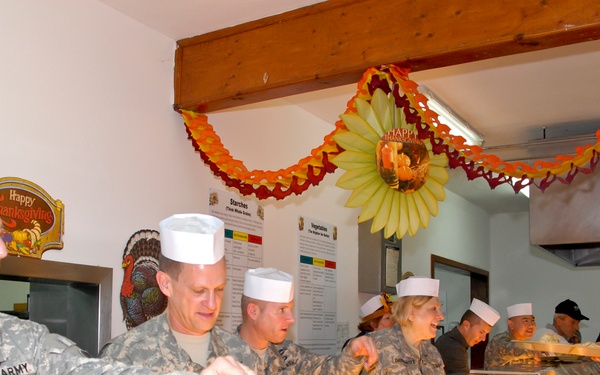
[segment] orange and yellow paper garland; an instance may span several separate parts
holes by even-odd
[[[491,188],[506,183],[512,185],[516,192],[531,183],[543,190],[557,180],[569,184],[577,173],[589,173],[594,170],[600,158],[600,141],[593,145],[577,148],[575,157],[557,155],[554,162],[537,161],[532,166],[522,163],[509,163],[491,154],[483,154],[480,147],[465,145],[463,137],[452,136],[448,127],[438,122],[436,113],[427,108],[426,98],[418,92],[418,85],[408,79],[408,70],[391,66],[380,69],[371,68],[366,71],[358,85],[357,93],[348,103],[345,114],[356,113],[354,99],[363,95],[371,95],[371,83],[385,81],[398,83],[410,104],[417,112],[422,120],[415,125],[420,138],[429,140],[434,154],[446,154],[451,168],[462,167],[465,171],[469,179],[486,178]],[[181,111],[190,137],[196,149],[214,174],[218,176],[229,186],[235,188],[243,195],[255,195],[259,200],[271,197],[282,199],[292,194],[300,194],[311,186],[317,185],[324,178],[325,174],[335,171],[336,166],[330,161],[343,150],[333,139],[337,133],[348,130],[342,121],[336,122],[334,130],[325,137],[322,145],[313,149],[310,155],[302,159],[296,164],[277,171],[254,170],[250,171],[245,167],[242,161],[234,159],[222,143],[205,115],[189,111]],[[600,129],[596,137],[600,140]],[[515,184],[512,177],[519,179]]]
[[[439,122],[437,114],[427,106],[427,98],[422,94],[418,92],[418,85],[414,82],[407,79],[401,81],[402,87],[412,105],[424,119],[427,126],[421,129],[423,137],[429,137],[435,145],[434,152],[439,153],[443,152],[448,155],[450,168],[460,167],[464,169],[469,179],[482,178],[486,179],[491,188],[506,183],[510,184],[517,194],[523,187],[533,184],[543,191],[557,180],[569,184],[578,173],[590,174],[595,168],[600,158],[600,129],[596,133],[597,144],[577,147],[575,151],[576,156],[557,155],[554,162],[538,160],[531,165],[520,162],[513,163],[505,161],[493,154],[485,154],[481,147],[466,144],[464,138],[450,134],[450,128],[446,125]],[[563,179],[562,175],[566,175]]]
[[[326,136],[322,145],[312,150],[310,155],[302,159],[296,164],[278,171],[260,170],[248,170],[242,161],[233,158],[209,123],[206,115],[190,111],[182,110],[181,114],[184,119],[188,133],[197,151],[199,151],[204,162],[210,166],[212,172],[223,180],[227,186],[235,188],[243,195],[254,195],[259,199],[265,199],[271,197],[282,199],[293,193],[299,195],[311,186],[319,184],[326,174],[334,171],[337,167],[330,163],[330,159],[340,151],[332,137],[343,124],[338,122],[334,131]]]

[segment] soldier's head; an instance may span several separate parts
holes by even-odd
[[[244,291],[241,302],[243,321],[241,331],[242,336],[253,349],[263,349],[270,343],[278,344],[284,341],[290,326],[296,321],[293,314],[294,298],[294,286],[293,277],[289,274],[274,268],[249,269],[245,275]]]
[[[368,300],[365,304],[362,305],[359,311],[359,316],[361,320],[360,324],[358,325],[358,329],[362,332],[370,332],[388,328],[391,328],[395,323],[395,321],[391,314],[391,308],[393,304],[390,300],[388,295],[385,292],[380,295],[374,296]]]
[[[536,326],[535,318],[532,312],[532,303],[522,303],[507,307],[508,325],[508,329],[516,340],[527,340],[531,338],[535,332]]]
[[[462,316],[458,329],[469,346],[473,346],[480,342],[485,340],[487,335],[491,331],[492,327],[500,318],[500,314],[494,309],[485,303],[479,300],[474,298],[470,307]]]
[[[5,258],[7,255],[7,249],[4,240],[0,238],[0,260]],[[1,221],[0,222],[0,232],[3,232],[3,225]]]
[[[569,339],[576,335],[579,330],[579,324],[581,320],[590,320],[582,314],[580,308],[574,301],[568,299],[558,304],[555,308],[555,313],[553,323],[559,334],[568,340]]]
[[[399,282],[396,287],[398,298],[394,303],[392,310],[392,314],[401,327],[403,331],[409,330],[413,336],[421,340],[431,339],[435,337],[437,332],[437,326],[444,317],[439,299],[439,280],[428,278],[413,276]]]
[[[160,222],[161,253],[157,275],[157,281],[162,292],[168,297],[167,318],[171,329],[184,334],[193,335],[202,335],[210,331],[215,325],[221,306],[226,283],[226,267],[224,255],[224,223],[216,217],[198,214],[184,214],[172,216]]]

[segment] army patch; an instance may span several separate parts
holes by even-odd
[[[22,375],[35,374],[35,368],[32,364],[28,363],[20,363],[22,364],[11,365],[13,366],[0,367],[0,375]]]

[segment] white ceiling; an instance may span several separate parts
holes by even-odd
[[[600,40],[568,46],[413,73],[409,77],[419,84],[427,86],[477,129],[485,138],[485,146],[517,144],[540,138],[545,134],[547,138],[593,133],[599,128],[600,108],[597,102],[600,97]],[[99,0],[174,40],[182,39],[277,14],[319,2],[313,0],[108,0]],[[492,191],[482,179],[467,182],[463,170],[453,170],[448,188],[490,212],[508,212],[528,210],[528,200],[521,195],[516,195],[510,187],[504,186]],[[328,121],[334,122],[344,110],[346,101],[355,94],[355,84],[291,97],[287,99]],[[523,150],[511,149],[494,152],[505,159],[523,157],[515,153]],[[570,144],[566,150],[554,145],[547,151],[553,154],[564,153],[575,148]]]

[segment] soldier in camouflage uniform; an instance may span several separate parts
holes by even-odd
[[[161,252],[159,259],[159,270],[156,275],[159,287],[168,298],[168,306],[164,313],[134,328],[106,344],[100,353],[102,357],[111,358],[129,364],[144,365],[158,372],[175,371],[191,371],[198,372],[218,356],[226,355],[226,350],[223,343],[231,334],[215,326],[220,309],[226,281],[226,267],[224,255],[224,223],[216,217],[197,214],[173,215],[160,222]]]
[[[377,359],[377,354],[371,339],[366,337],[356,338],[337,356],[317,355],[285,338],[288,330],[295,320],[293,313],[293,276],[270,267],[247,270],[242,301],[242,323],[238,328],[235,336],[227,344],[229,354],[255,371],[258,375],[283,373],[287,374],[359,374],[364,365],[370,367]]]
[[[485,369],[500,369],[504,366],[518,364],[530,364],[538,362],[538,352],[519,348],[512,340],[527,340],[531,338],[535,332],[536,328],[535,318],[532,313],[532,307],[531,303],[523,303],[510,306],[507,308],[508,322],[508,330],[493,337],[486,347],[484,365]]]
[[[125,334],[114,339],[102,349],[101,356],[129,364],[138,364],[143,365],[158,372],[179,371],[200,372],[205,367],[194,362],[190,356],[178,343],[168,323],[167,313],[164,313],[132,329]],[[216,357],[228,355],[224,340],[229,341],[228,337],[233,336],[216,325],[210,332],[210,339],[207,364],[212,363]]]
[[[98,374],[113,375],[147,375],[156,373],[142,366],[127,366],[121,363],[102,359],[90,358],[88,354],[80,349],[71,340],[59,335],[50,333],[46,326],[30,321],[24,321],[15,317],[0,313],[0,374],[4,375],[31,374],[57,375],[72,374],[83,374],[94,375]],[[211,366],[203,371],[201,375],[242,375],[253,374],[249,369],[238,363],[230,357],[222,358],[217,359]],[[0,240],[0,260],[7,256],[7,252],[4,242]],[[3,226],[0,221],[0,232]],[[185,374],[180,372],[172,374]]]
[[[379,351],[379,361],[369,375],[394,375],[398,374],[409,375],[425,374],[430,375],[445,375],[443,359],[437,349],[429,341],[436,336],[437,326],[444,317],[440,309],[441,305],[438,297],[439,291],[439,280],[419,277],[410,277],[400,282],[397,286],[398,298],[394,303],[392,313],[397,323],[394,327],[369,333],[373,339]]]
[[[15,317],[0,313],[0,374],[4,375],[31,374],[58,375],[70,374],[103,375],[151,375],[157,373],[149,369],[141,366],[128,366],[122,363],[103,359],[92,358],[68,339],[62,336],[50,333],[45,326],[31,321],[24,321]],[[200,375],[250,375],[254,373],[231,358],[220,357],[207,368],[202,371]],[[191,372],[172,372],[171,375],[191,375]]]

